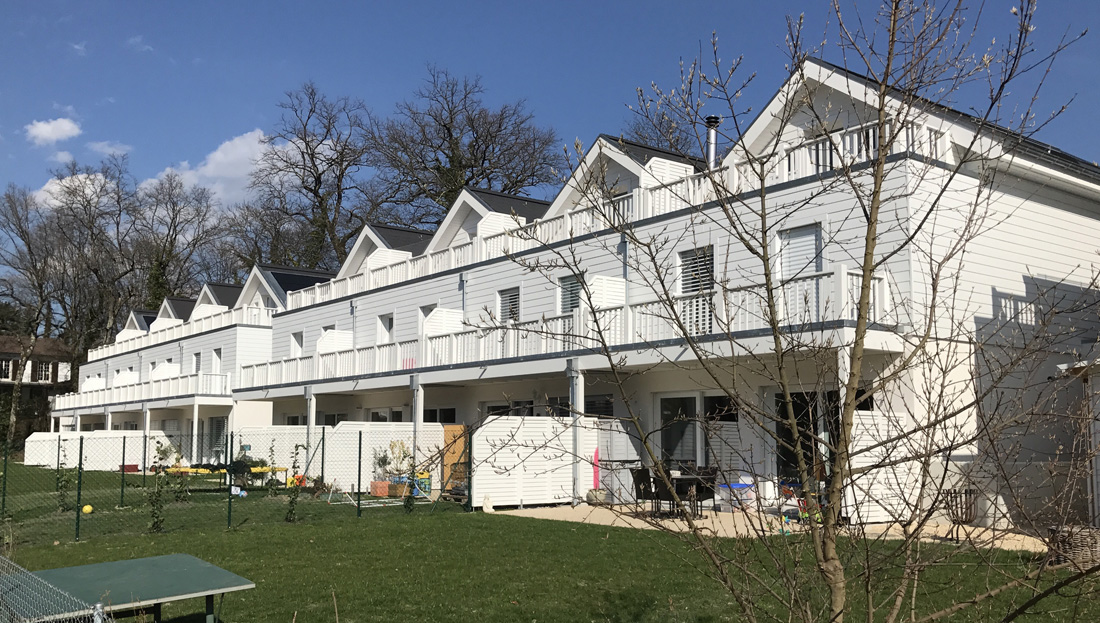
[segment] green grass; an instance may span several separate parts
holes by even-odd
[[[268,497],[263,489],[233,503],[232,529],[226,528],[227,506],[224,494],[196,494],[187,502],[168,505],[166,534],[144,535],[149,513],[142,505],[115,510],[109,500],[118,495],[118,474],[93,475],[91,491],[101,491],[102,503],[93,514],[82,517],[81,542],[73,542],[73,514],[48,513],[30,520],[7,522],[5,529],[15,561],[33,570],[180,552],[192,554],[255,581],[257,589],[225,596],[220,615],[232,621],[334,621],[333,591],[342,622],[373,621],[669,621],[712,622],[741,620],[733,600],[698,568],[700,557],[671,535],[638,530],[462,512],[454,505],[416,507],[410,515],[399,507],[366,509],[358,520],[353,506],[334,506],[303,496],[295,525],[285,523],[286,497]],[[916,611],[923,615],[979,593],[1034,564],[1034,555],[989,551],[993,559],[984,563],[976,553],[957,555],[950,564],[925,570]],[[722,554],[745,562],[755,574],[775,580],[780,574],[765,552],[778,550],[785,572],[814,577],[812,557],[804,534],[767,540],[722,540],[719,544]],[[1071,591],[1042,605],[1043,616],[1023,620],[1100,620],[1100,600],[1080,598],[1081,591]],[[948,620],[955,621],[994,621],[1032,594],[1020,588]],[[852,581],[853,620],[864,620],[865,602],[858,574],[864,549],[844,541]],[[166,605],[165,619],[177,623],[201,621],[201,599]],[[887,545],[877,545],[870,553],[882,559],[875,572],[877,581],[898,575],[897,556]],[[785,620],[789,612],[779,582],[773,582],[780,598],[757,597],[757,607]],[[953,546],[931,544],[924,548],[924,557],[952,551]],[[813,580],[803,591],[820,604],[823,594]]]

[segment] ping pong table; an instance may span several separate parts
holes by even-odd
[[[193,598],[206,597],[206,623],[215,623],[214,600],[215,595],[255,588],[255,584],[249,580],[193,556],[182,554],[160,556],[38,571],[32,573],[44,581],[78,599],[91,604],[101,603],[106,612],[119,616],[151,611],[155,622],[161,621],[161,605],[167,602]]]

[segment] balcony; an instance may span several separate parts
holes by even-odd
[[[230,375],[201,373],[149,381],[127,385],[60,395],[55,398],[53,410],[64,410],[98,406],[110,404],[129,403],[193,395],[230,396]]]
[[[746,334],[769,330],[762,285],[724,289],[724,303],[718,291],[676,297],[673,302],[653,301],[594,310],[577,309],[568,314],[500,326],[475,328],[408,341],[346,350],[242,367],[239,388],[247,388],[320,381],[445,366],[461,366],[505,359],[546,356],[607,346],[644,345],[680,339],[685,335]],[[791,333],[819,330],[826,321],[854,321],[861,274],[840,264],[829,271],[802,276],[789,281],[780,289],[779,324]],[[871,323],[893,324],[887,279],[879,275],[873,278],[870,312]]]
[[[648,188],[638,188],[608,201],[600,208],[577,209],[566,214],[532,223],[426,255],[409,258],[341,279],[320,284],[288,294],[287,310],[292,310],[387,286],[562,241],[593,232],[608,229],[612,223],[628,223],[662,215],[715,200],[719,192],[737,194],[757,190],[761,184],[760,174],[746,163],[736,163],[732,166],[689,176],[673,182]],[[817,177],[827,173],[870,160],[879,154],[877,127],[872,124],[850,129],[782,150],[771,158],[763,173],[763,185],[768,186]],[[918,127],[906,129],[896,146],[895,153],[906,151],[938,157],[943,137],[932,129]]]
[[[234,309],[194,319],[184,323],[152,332],[148,334],[114,343],[90,350],[88,354],[89,362],[177,339],[184,338],[208,331],[240,324],[267,327],[271,326],[273,310],[265,308],[247,307],[246,308]]]

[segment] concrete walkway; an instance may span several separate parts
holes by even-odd
[[[676,532],[687,532],[687,525],[683,520],[649,518],[635,513],[634,506],[591,506],[582,504],[578,506],[553,506],[495,511],[495,514],[641,529],[661,529]],[[776,515],[751,511],[717,512],[708,510],[697,523],[714,536],[727,537],[745,537],[779,533],[786,531],[794,533],[805,531],[806,527],[796,522],[785,523]],[[1004,530],[965,526],[961,537],[977,548],[995,548],[1043,553],[1048,549],[1044,542],[1031,536]],[[862,525],[864,537],[875,539],[881,538],[894,539],[904,536],[901,527],[895,524]],[[927,525],[922,533],[922,542],[952,543],[947,537],[952,525]]]

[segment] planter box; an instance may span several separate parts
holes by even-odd
[[[139,471],[138,464],[124,464],[120,466],[120,471],[126,473],[136,473]]]
[[[389,495],[389,488],[391,483],[384,481],[372,481],[370,484],[370,495],[374,497],[385,497]]]
[[[409,488],[407,483],[388,483],[388,497],[404,497],[408,494]]]

